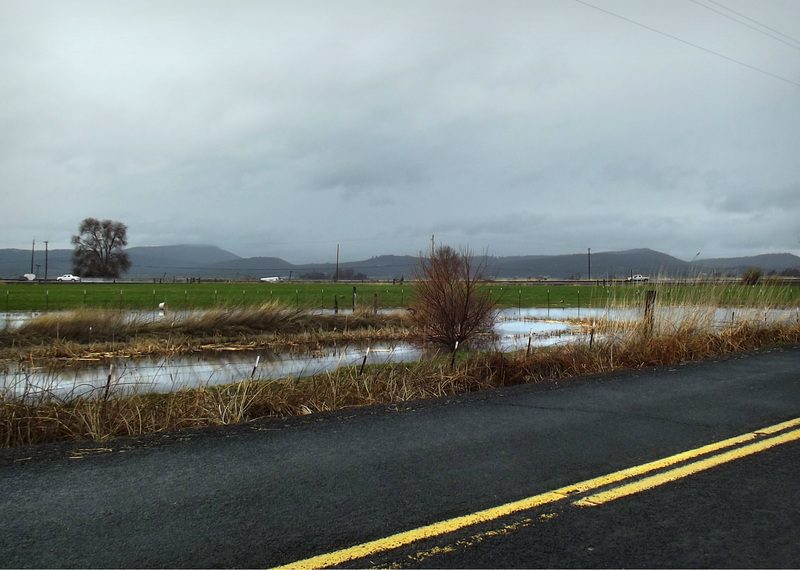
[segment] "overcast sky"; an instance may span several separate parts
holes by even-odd
[[[525,0],[279,1],[257,0],[80,1],[0,0],[0,248],[44,248],[67,248],[83,217],[118,220],[128,225],[129,246],[214,244],[242,256],[277,256],[294,263],[333,261],[338,243],[344,262],[384,254],[419,254],[435,242],[497,255],[581,253],[648,247],[685,259],[800,251],[800,0]]]

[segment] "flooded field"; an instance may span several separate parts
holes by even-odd
[[[428,357],[421,349],[406,343],[335,347],[304,355],[272,353],[265,351],[221,350],[190,355],[135,358],[110,358],[76,361],[58,368],[32,366],[28,363],[0,365],[0,375],[3,381],[2,391],[8,397],[38,397],[45,395],[61,398],[100,396],[109,386],[117,392],[167,392],[189,387],[226,384],[252,377],[264,379],[298,378],[335,370],[340,367],[415,361]],[[499,338],[493,348],[505,351],[521,349],[528,345],[541,346],[571,341],[583,328],[563,321],[545,321],[527,310],[501,310],[496,331]],[[36,315],[6,315],[2,326],[17,326]]]
[[[266,351],[219,350],[187,356],[132,358],[110,358],[76,361],[58,368],[45,368],[26,363],[0,364],[3,396],[7,398],[39,398],[43,396],[62,398],[101,396],[105,391],[152,393],[168,392],[190,387],[226,384],[253,377],[264,379],[298,378],[335,370],[340,367],[415,361],[427,358],[423,351],[407,343],[394,343],[369,346],[344,346],[302,355],[270,353]],[[642,318],[642,311],[635,309],[526,308],[500,310],[496,327],[497,340],[488,347],[493,350],[508,351],[586,340],[586,327],[576,323],[579,319],[585,324],[597,319],[632,321]],[[797,309],[762,311],[751,309],[712,309],[708,317],[713,327],[721,328],[745,320],[773,321],[800,319]],[[658,315],[661,320],[680,320],[681,313],[697,310],[685,307],[659,307]],[[17,326],[37,315],[3,315],[2,327]],[[155,312],[147,318],[162,318]]]

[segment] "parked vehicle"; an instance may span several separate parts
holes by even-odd
[[[641,275],[642,274],[636,274],[627,278],[627,281],[632,282],[645,282],[649,281],[649,277]]]
[[[66,275],[59,276],[56,281],[78,282],[80,282],[81,278],[72,274],[64,274]]]

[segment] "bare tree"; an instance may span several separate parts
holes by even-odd
[[[480,271],[485,267],[483,262],[473,266],[473,257],[468,250],[457,251],[449,246],[441,246],[435,250],[429,260],[420,257],[417,279],[416,295],[411,307],[412,319],[418,337],[425,342],[455,352],[479,335],[492,332],[496,317],[495,304],[486,288],[481,286],[483,279]]]
[[[81,223],[78,235],[72,236],[72,243],[75,247],[72,257],[73,273],[80,276],[91,277],[105,277],[116,278],[129,269],[131,265],[128,254],[123,249],[127,244],[127,228],[125,224],[109,220],[98,220],[94,218],[86,218]]]

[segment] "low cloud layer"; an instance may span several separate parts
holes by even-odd
[[[435,241],[497,255],[547,254],[649,247],[686,259],[780,251],[800,253],[800,42],[800,4],[792,2],[634,0],[466,2],[459,1],[349,2],[174,1],[170,2],[12,1],[0,3],[0,183],[3,193],[0,247],[29,247],[32,238],[65,248],[85,216],[118,220],[128,224],[130,245],[214,244],[243,256],[278,256],[295,263],[329,261],[339,243],[345,260],[387,253],[416,254]]]

